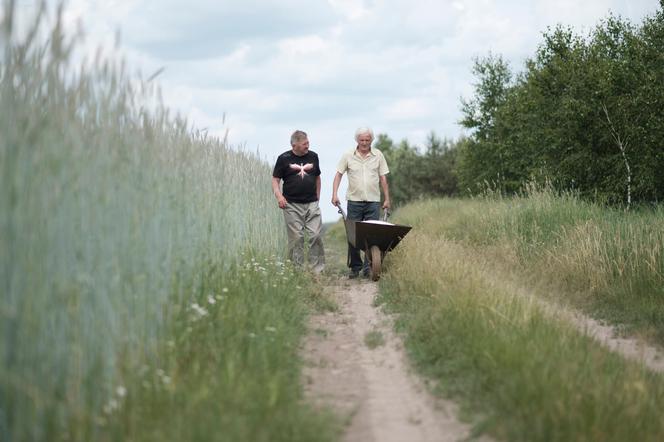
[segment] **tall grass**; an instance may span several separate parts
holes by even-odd
[[[418,203],[401,212],[402,222],[410,223],[436,236],[452,239],[487,256],[493,256],[493,264],[505,274],[510,274],[532,289],[588,310],[594,315],[611,321],[664,344],[664,214],[660,207],[627,212],[602,207],[581,201],[572,195],[557,195],[546,189],[531,189],[527,195],[513,198],[482,198],[468,201],[454,200],[441,200]]]
[[[3,288],[0,303],[0,437],[4,440],[92,440],[103,436],[109,401],[127,389],[144,368],[164,360],[163,342],[174,342],[173,323],[213,279],[229,281],[241,256],[277,256],[284,244],[283,221],[271,198],[268,165],[246,152],[230,149],[224,142],[191,129],[186,121],[171,114],[159,99],[159,90],[153,82],[128,76],[122,63],[100,57],[77,68],[69,62],[77,41],[63,33],[60,14],[49,28],[41,16],[23,38],[16,35],[13,24],[17,19],[13,2],[5,1],[3,17],[0,80],[0,279]],[[255,296],[269,296],[269,286],[261,292],[248,285],[248,294],[240,286],[232,304],[219,319],[267,314],[262,308],[249,312]],[[212,331],[200,345],[219,344],[219,353],[245,353],[246,340],[223,341]],[[293,346],[301,334],[301,314],[278,310],[277,316],[293,316],[286,345]],[[290,411],[298,411],[296,378],[274,376],[267,383],[295,382]],[[123,435],[136,441],[137,434],[152,438],[149,429]],[[257,371],[250,363],[233,370],[245,370],[249,379]],[[169,397],[171,407],[196,399]],[[292,299],[284,305],[297,311],[303,299]],[[275,358],[257,370],[278,366],[283,360]],[[288,283],[291,291],[305,283],[294,279]],[[227,416],[242,419],[241,406]],[[281,279],[280,270],[274,267],[269,276]],[[229,322],[240,334],[245,324]],[[247,381],[265,388],[266,382],[251,380]],[[186,389],[172,387],[186,398]],[[297,373],[297,362],[287,367]],[[46,43],[38,35],[49,34]],[[248,421],[247,428],[258,424]]]
[[[626,361],[577,331],[575,327],[557,316],[496,273],[492,259],[449,239],[432,236],[426,231],[416,230],[389,256],[389,269],[382,278],[380,300],[399,315],[398,326],[405,333],[407,348],[423,373],[436,380],[441,392],[460,401],[466,416],[475,422],[475,436],[486,432],[499,440],[520,441],[615,441],[633,440],[656,441],[664,437],[664,421],[660,418],[664,399],[664,376],[649,372],[639,364]]]

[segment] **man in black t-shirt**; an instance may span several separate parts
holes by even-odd
[[[306,132],[296,130],[291,137],[291,143],[292,149],[281,154],[277,159],[273,172],[272,187],[279,206],[284,212],[288,237],[288,257],[295,265],[302,265],[304,261],[304,232],[306,231],[309,242],[309,263],[315,273],[322,272],[324,265],[324,253],[321,235],[322,220],[318,202],[320,197],[321,183],[318,155],[309,149],[309,142]],[[280,185],[283,179],[283,193]]]

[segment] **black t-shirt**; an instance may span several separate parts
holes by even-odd
[[[291,150],[283,153],[278,157],[273,172],[273,176],[284,180],[282,193],[288,202],[299,203],[308,203],[317,201],[316,186],[317,177],[321,174],[319,166],[319,162],[317,154],[310,150],[304,156],[297,156]]]

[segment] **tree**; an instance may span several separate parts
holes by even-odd
[[[526,61],[525,70],[513,80],[504,62],[494,55],[476,62],[474,72],[478,77],[473,99],[461,103],[463,117],[461,124],[473,131],[469,139],[459,144],[457,156],[457,171],[460,188],[474,192],[487,183],[505,192],[513,192],[533,178],[545,179],[559,189],[575,189],[581,196],[612,204],[659,201],[664,197],[664,151],[661,147],[664,142],[664,70],[664,10],[651,17],[646,17],[639,28],[624,20],[611,16],[599,23],[591,34],[584,38],[574,34],[570,28],[559,26],[546,32],[533,58]]]
[[[495,113],[505,101],[511,78],[511,74],[508,64],[499,56],[490,55],[485,58],[478,58],[474,60],[473,74],[477,76],[479,81],[475,85],[475,95],[468,101],[462,99],[462,112],[464,116],[460,122],[462,126],[473,130],[475,138],[479,141],[486,141],[490,137],[495,121]]]
[[[438,138],[432,130],[427,139],[424,154],[421,160],[421,166],[424,172],[424,183],[422,183],[423,192],[422,196],[452,196],[458,194],[458,182],[455,170],[456,166],[456,157],[457,151],[452,140]]]
[[[412,145],[405,139],[395,146],[392,140],[385,134],[379,134],[376,139],[375,146],[385,154],[390,170],[389,178],[391,198],[395,205],[400,205],[419,198],[434,196],[455,195],[457,191],[457,181],[455,169],[456,153],[455,145],[452,141],[438,138],[432,131],[427,140],[424,153],[416,146]]]
[[[461,125],[473,131],[470,139],[459,152],[460,157],[458,167],[460,183],[466,190],[475,189],[487,182],[499,182],[503,173],[503,164],[494,133],[497,112],[504,104],[509,94],[511,75],[508,65],[500,56],[489,55],[488,57],[475,59],[473,73],[478,77],[473,98],[467,101],[462,99],[461,109],[464,116],[460,122]]]

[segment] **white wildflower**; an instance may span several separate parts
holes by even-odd
[[[118,397],[122,398],[126,396],[127,391],[125,387],[123,386],[118,386],[116,389],[116,393]]]
[[[216,302],[215,298],[211,295],[208,295],[207,300],[207,301],[209,304],[214,305]]]
[[[206,316],[208,313],[209,312],[196,303],[192,303],[191,305],[191,309],[197,314],[199,318],[202,317]]]
[[[111,398],[107,404],[103,407],[103,411],[107,414],[111,414],[114,410],[118,409],[119,405],[116,399]]]

